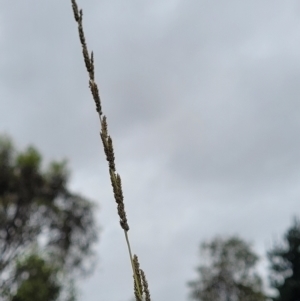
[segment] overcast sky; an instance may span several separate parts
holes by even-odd
[[[147,275],[153,300],[187,301],[188,290],[185,282],[195,279],[194,267],[199,264],[198,247],[200,242],[221,235],[237,234],[251,243],[256,251],[263,256],[276,239],[280,239],[291,223],[293,215],[300,215],[300,117],[300,2],[287,0],[227,0],[82,0],[77,3],[84,11],[84,26],[89,49],[95,52],[96,80],[100,87],[103,109],[108,118],[109,132],[113,138],[117,168],[121,175],[133,249]],[[123,232],[120,227],[99,134],[99,122],[90,93],[70,1],[54,0],[48,1],[34,0],[12,1],[1,0],[0,23],[0,132],[9,134],[21,150],[31,143],[40,150],[46,161],[67,157],[72,174],[70,186],[74,191],[84,194],[99,204],[97,220],[102,229],[97,251],[98,265],[92,277],[81,283],[81,301],[129,301],[132,295],[132,276]],[[266,264],[262,262],[260,269],[263,275],[267,275]]]

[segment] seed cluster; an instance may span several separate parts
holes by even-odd
[[[120,175],[116,173],[115,160],[112,138],[108,134],[107,124],[107,120],[106,116],[102,115],[101,101],[98,87],[95,81],[94,70],[94,57],[92,52],[90,57],[88,51],[84,33],[82,24],[83,14],[82,10],[78,10],[77,4],[75,0],[72,0],[72,5],[75,21],[77,22],[80,41],[82,47],[82,51],[86,68],[88,72],[89,76],[89,86],[96,106],[96,110],[99,115],[101,123],[101,130],[100,134],[109,168],[110,177],[115,199],[117,206],[118,214],[120,218],[120,224],[124,231],[129,231],[129,226],[127,220],[125,208],[122,188]]]
[[[142,298],[143,298],[143,296],[145,301],[151,301],[150,294],[148,287],[148,282],[147,282],[145,274],[143,270],[141,269],[139,264],[137,255],[134,255],[133,260],[135,272],[137,276],[137,281],[134,281],[134,290],[135,296],[137,301],[142,301],[143,299],[141,299],[139,293],[140,291],[142,295]]]
[[[108,162],[109,172],[115,200],[117,204],[117,209],[120,220],[120,225],[124,231],[129,253],[133,271],[134,283],[134,290],[136,301],[151,301],[147,281],[144,272],[140,268],[137,256],[135,254],[132,258],[130,245],[128,237],[129,226],[127,220],[124,202],[121,179],[120,175],[116,171],[115,158],[112,139],[108,132],[107,118],[102,112],[101,101],[98,87],[95,81],[94,68],[94,59],[93,52],[89,55],[82,24],[83,14],[82,10],[78,10],[76,0],[71,0],[75,20],[78,25],[78,31],[83,55],[86,68],[89,75],[89,87],[95,103],[97,112],[99,116],[101,127],[100,136],[102,141],[105,154]]]

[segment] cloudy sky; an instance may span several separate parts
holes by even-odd
[[[237,234],[252,243],[255,250],[262,256],[288,228],[294,215],[300,215],[300,137],[300,1],[262,0],[142,0],[82,0],[78,3],[84,10],[84,25],[89,49],[95,51],[96,79],[100,87],[103,109],[108,118],[109,130],[114,142],[117,168],[122,177],[132,245],[148,278],[153,300],[187,301],[188,290],[185,282],[195,278],[194,268],[199,263],[198,246],[200,242],[221,235]],[[98,264],[93,276],[81,283],[81,300],[129,301],[132,295],[132,278],[124,236],[119,224],[99,135],[99,122],[90,93],[70,1],[55,0],[47,1],[2,1],[0,15],[0,132],[9,134],[20,149],[32,143],[44,154],[45,162],[66,157],[72,172],[70,187],[94,200],[98,205],[97,220],[102,229],[100,241],[97,247]],[[262,275],[266,275],[266,262],[262,261],[260,268]]]

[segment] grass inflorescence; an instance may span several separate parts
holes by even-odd
[[[134,292],[136,301],[151,301],[148,285],[144,271],[140,269],[137,255],[132,256],[131,248],[128,235],[129,227],[126,215],[121,179],[120,175],[116,171],[115,157],[114,155],[113,142],[111,137],[108,133],[107,117],[102,113],[101,101],[97,84],[95,81],[94,68],[94,57],[93,52],[89,53],[87,46],[82,23],[83,17],[83,13],[81,9],[79,11],[76,0],[71,0],[75,20],[78,25],[78,30],[80,42],[82,47],[82,51],[86,69],[89,75],[89,87],[95,103],[97,112],[99,116],[101,129],[100,134],[109,169],[110,178],[115,200],[117,204],[117,209],[120,220],[120,225],[124,232],[132,267],[134,280]]]

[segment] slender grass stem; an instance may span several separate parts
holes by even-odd
[[[89,75],[89,86],[96,106],[96,110],[99,116],[100,122],[100,129],[101,127],[100,136],[102,141],[105,154],[108,162],[109,172],[115,200],[117,204],[117,208],[120,219],[120,226],[124,231],[134,278],[134,290],[137,301],[143,301],[143,293],[145,293],[147,301],[150,301],[150,294],[148,288],[148,284],[143,271],[139,267],[138,257],[136,255],[132,256],[131,248],[128,235],[129,227],[127,220],[121,181],[121,177],[116,171],[115,159],[112,138],[108,133],[106,116],[102,115],[101,99],[100,98],[98,86],[95,81],[94,68],[94,56],[92,51],[90,56],[89,51],[88,51],[82,23],[83,13],[81,9],[79,11],[76,0],[71,0],[75,20],[78,25],[78,30],[80,41],[82,48],[82,52],[86,68]]]

